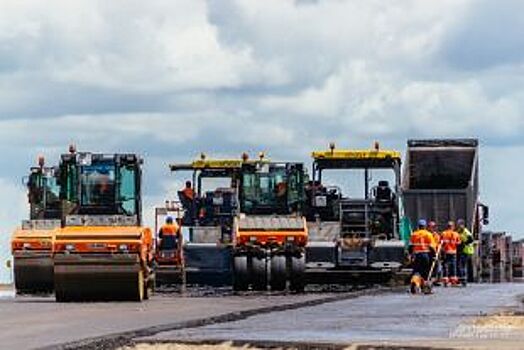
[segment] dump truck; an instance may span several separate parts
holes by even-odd
[[[29,219],[22,221],[21,227],[16,230],[12,237],[11,244],[14,261],[14,283],[17,294],[51,293],[53,289],[53,275],[52,242],[55,232],[61,225],[61,216],[59,196],[59,188],[55,174],[55,167],[45,167],[43,157],[39,157],[38,166],[32,167],[28,176],[24,182],[27,187],[29,207]]]
[[[405,265],[406,255],[406,246],[400,235],[400,223],[402,219],[402,195],[400,186],[401,174],[401,153],[394,150],[382,150],[378,143],[370,150],[336,149],[333,143],[328,150],[316,151],[312,153],[313,162],[312,177],[306,187],[307,205],[306,214],[309,230],[309,240],[306,257],[308,280],[320,283],[351,283],[362,280],[366,282],[388,280],[393,274],[401,271]],[[363,193],[354,189],[351,193],[345,193],[342,184],[350,179],[357,180],[362,186]],[[331,184],[325,177],[333,172],[337,173],[338,177],[333,179]],[[375,179],[375,173],[380,174],[385,171],[387,177]],[[391,184],[389,178],[393,179]]]
[[[268,161],[262,154],[259,159],[251,160],[244,154],[241,159],[208,159],[204,157],[189,164],[171,164],[171,171],[189,170],[193,172],[193,183],[196,188],[194,199],[189,200],[180,193],[180,198],[185,210],[183,226],[189,229],[189,239],[183,248],[188,282],[196,280],[191,275],[199,276],[200,283],[215,283],[217,278],[233,286],[234,290],[246,290],[250,288],[258,290],[266,290],[269,286],[274,290],[281,290],[288,287],[293,290],[302,290],[304,286],[303,274],[305,265],[304,259],[307,240],[307,229],[304,218],[301,214],[303,199],[303,165],[299,163],[279,163]],[[203,191],[205,179],[226,179],[227,185]]]
[[[443,230],[449,220],[464,219],[468,228],[477,238],[483,224],[488,224],[488,207],[480,202],[479,195],[479,160],[478,150],[479,144],[477,139],[422,139],[418,140],[408,140],[402,182],[405,212],[414,228],[419,218],[435,221],[439,229]]]
[[[69,152],[61,156],[59,172],[63,227],[55,236],[53,245],[55,297],[57,301],[88,300],[131,300],[140,301],[147,298],[154,285],[153,260],[153,242],[151,230],[142,225],[141,183],[142,159],[134,154],[111,154],[79,152],[72,146]]]

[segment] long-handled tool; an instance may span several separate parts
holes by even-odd
[[[432,291],[432,281],[431,277],[439,259],[440,254],[442,247],[442,242],[440,242],[437,248],[437,250],[431,266],[427,277],[426,282],[424,285],[424,293],[429,295]]]

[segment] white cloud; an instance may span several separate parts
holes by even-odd
[[[24,212],[28,212],[27,199],[23,191],[23,187],[21,181],[17,182],[10,179],[0,178],[0,192],[2,195],[3,201],[0,202],[0,283],[4,283],[11,280],[11,270],[7,268],[6,261],[11,260],[10,242],[10,238],[15,229],[23,218],[19,215]]]
[[[476,2],[469,0],[420,1],[340,0],[333,1],[251,0],[163,0],[148,4],[136,1],[24,1],[7,0],[0,2],[0,140],[4,156],[0,160],[0,185],[21,195],[23,189],[7,185],[19,180],[38,153],[44,153],[53,161],[71,140],[84,150],[105,151],[133,151],[146,156],[146,208],[163,199],[172,182],[166,166],[170,161],[191,159],[203,151],[214,155],[235,156],[242,152],[266,150],[275,159],[294,159],[308,161],[309,152],[335,140],[340,147],[367,147],[377,138],[384,146],[403,148],[408,137],[480,136],[487,154],[482,166],[486,202],[493,202],[502,220],[493,219],[497,229],[519,230],[520,222],[510,214],[520,200],[500,190],[500,178],[493,169],[514,175],[524,169],[516,160],[524,141],[524,64],[520,34],[524,5],[514,1]],[[14,225],[26,212],[20,209],[8,214]]]

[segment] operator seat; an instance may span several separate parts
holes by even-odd
[[[376,186],[375,199],[377,203],[378,204],[390,204],[393,200],[393,193],[389,185],[388,181],[382,180],[383,181],[379,181],[377,188]]]

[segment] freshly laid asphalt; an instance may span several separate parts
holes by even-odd
[[[395,342],[417,344],[453,339],[466,342],[478,336],[478,330],[469,324],[479,317],[509,311],[521,310],[524,293],[524,284],[498,284],[494,285],[472,285],[465,288],[437,288],[435,294],[412,296],[404,291],[370,290],[342,293],[314,293],[295,295],[260,293],[236,295],[230,292],[213,294],[182,296],[177,293],[155,295],[151,300],[141,303],[56,303],[52,297],[14,297],[11,291],[3,291],[0,295],[0,313],[2,320],[0,331],[0,348],[12,349],[61,348],[67,343],[70,349],[81,345],[88,349],[97,348],[102,343],[107,350],[131,343],[232,341],[317,343],[340,344]]]
[[[274,308],[313,303],[334,298],[343,298],[345,294],[334,294],[320,293],[297,295],[276,295],[263,293],[242,295],[234,295],[230,293],[220,293],[216,296],[196,296],[184,297],[177,293],[156,295],[150,300],[141,303],[125,302],[93,303],[56,303],[52,297],[14,297],[13,293],[8,291],[0,295],[0,315],[3,323],[0,329],[0,349],[22,349],[47,348],[51,346],[138,330],[146,334],[148,329],[179,327],[188,322],[194,321],[198,324],[217,317],[261,309],[268,312]]]
[[[464,340],[478,336],[468,324],[478,317],[522,308],[522,299],[524,295],[524,284],[497,284],[495,285],[471,285],[465,288],[438,288],[433,295],[411,295],[407,293],[389,293],[382,295],[366,296],[282,312],[259,315],[235,322],[215,324],[203,327],[161,333],[143,339],[150,342],[220,340],[316,343],[346,344],[388,342],[407,342],[418,344],[431,340],[458,339]]]

